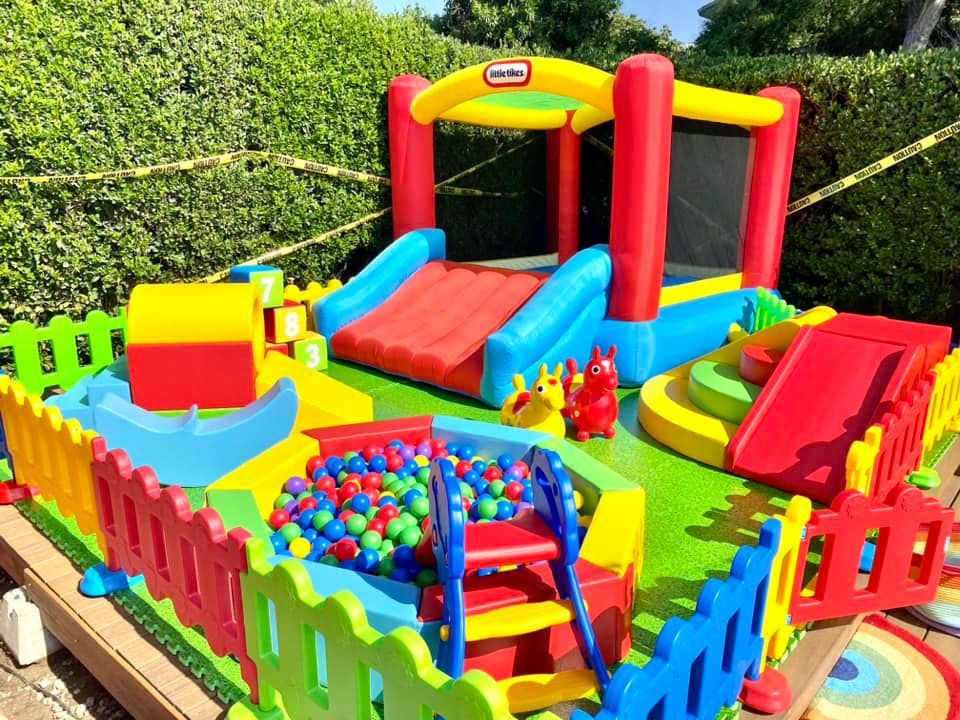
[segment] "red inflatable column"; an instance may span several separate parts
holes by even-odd
[[[580,182],[581,137],[571,128],[572,113],[568,113],[567,125],[557,130],[557,193],[556,210],[557,248],[561,264],[577,252],[579,244]]]
[[[776,288],[781,260],[787,206],[791,180],[801,97],[797,91],[786,87],[771,87],[760,91],[758,95],[779,101],[784,106],[784,113],[779,121],[769,126],[751,129],[753,157],[746,214],[744,218],[739,267],[743,274],[742,286]]]
[[[545,183],[546,205],[546,245],[548,252],[558,252],[558,220],[559,156],[559,136],[560,130],[546,130],[546,176]]]
[[[659,55],[645,54],[629,58],[618,66],[613,89],[614,119],[614,148],[610,243],[613,266],[613,278],[608,316],[627,321],[647,321],[657,318],[664,269],[669,191],[674,73],[671,62]]]
[[[398,237],[412,230],[436,227],[433,128],[433,123],[422,125],[411,116],[411,105],[415,97],[431,84],[427,79],[414,75],[405,75],[394,78],[389,85],[388,100],[389,147],[391,172],[394,237]]]

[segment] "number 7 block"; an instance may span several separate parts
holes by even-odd
[[[235,283],[248,283],[253,284],[258,288],[263,308],[265,309],[281,307],[284,303],[284,278],[283,271],[276,267],[264,265],[240,265],[232,268],[229,277],[229,281]]]

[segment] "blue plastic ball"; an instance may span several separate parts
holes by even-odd
[[[364,514],[371,508],[371,501],[369,496],[361,493],[353,496],[350,500],[350,507],[349,509],[357,513]]]
[[[315,468],[312,475],[312,479],[315,481],[323,477],[327,476],[331,474],[324,466]]]
[[[497,504],[497,509],[496,520],[508,520],[514,516],[514,505],[509,500],[501,499]]]
[[[402,440],[394,439],[388,443],[387,447],[392,447],[397,449],[402,448],[404,444]]]
[[[415,475],[419,471],[420,467],[418,463],[412,459],[404,462],[403,469],[407,470],[410,475]]]
[[[474,470],[469,470],[463,475],[462,480],[466,482],[471,486],[475,486],[481,479],[480,473],[479,473]]]
[[[532,488],[527,487],[523,491],[521,497],[521,501],[528,503],[533,503],[534,500]]]
[[[411,582],[415,577],[415,573],[411,572],[409,569],[401,567],[397,567],[391,572],[390,576],[393,580],[405,583]]]
[[[347,466],[348,470],[352,473],[364,474],[368,466],[362,456],[356,455],[348,460]]]
[[[488,489],[490,483],[484,479],[480,479],[474,486],[474,490],[478,496],[482,494],[487,494]]]
[[[326,538],[331,541],[334,542],[344,537],[346,533],[346,529],[344,523],[340,520],[335,518],[326,524],[323,529],[323,533]]]
[[[380,562],[379,552],[371,548],[362,548],[355,560],[357,569],[363,572],[371,573],[376,572]]]
[[[505,453],[500,455],[497,459],[497,463],[502,470],[506,471],[514,465],[515,461],[513,457],[509,454]]]
[[[369,470],[378,473],[382,473],[386,470],[387,464],[385,456],[381,454],[379,454],[372,457],[368,464]]]
[[[337,515],[337,508],[333,501],[325,498],[318,502],[317,511],[324,511],[328,512],[333,515]]]
[[[332,456],[327,459],[325,466],[326,469],[330,475],[335,476],[346,466],[343,459],[338,456]]]
[[[399,506],[399,503],[395,497],[391,496],[382,496],[378,501],[378,507],[383,507],[387,505]]]
[[[456,456],[463,460],[470,460],[476,453],[475,449],[472,445],[466,444],[460,445],[459,451]]]
[[[322,555],[325,554],[331,545],[331,542],[322,536],[318,536],[313,542],[313,548],[314,552],[318,552]]]
[[[285,539],[279,532],[274,532],[270,537],[271,544],[275,552],[280,552],[286,549],[287,543]]]
[[[446,446],[446,450],[449,455],[456,457],[460,457],[460,443],[448,443]]]
[[[398,545],[393,552],[392,558],[398,567],[407,568],[412,568],[416,563],[414,552],[414,548],[406,545]]]
[[[405,492],[402,497],[403,504],[407,506],[411,506],[413,502],[416,498],[421,497],[423,494],[419,489],[415,488],[411,488]]]
[[[313,519],[317,512],[316,510],[310,509],[306,509],[301,512],[297,521],[300,526],[305,529],[311,527]]]
[[[475,472],[482,475],[486,471],[488,464],[484,461],[478,460],[472,461],[472,466]]]
[[[410,476],[410,471],[405,467],[401,467],[396,470],[394,474],[400,479],[404,479]]]
[[[314,527],[309,527],[304,530],[301,536],[302,537],[309,542],[313,543],[319,535],[318,531]]]
[[[324,553],[318,552],[314,550],[307,555],[306,560],[313,562],[318,562],[322,557]]]

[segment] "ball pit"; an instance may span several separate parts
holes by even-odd
[[[465,520],[469,523],[508,521],[532,502],[532,487],[527,464],[504,453],[495,458],[480,458],[471,444],[450,442],[426,436],[413,444],[394,439],[383,447],[370,445],[341,455],[313,456],[306,461],[304,476],[289,477],[280,487],[267,523],[272,533],[271,542],[277,553],[426,587],[437,583],[436,564],[429,541],[430,505],[427,493],[430,460],[443,456],[451,461],[461,482]]]

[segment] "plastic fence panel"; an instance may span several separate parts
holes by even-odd
[[[259,667],[260,708],[245,702],[231,709],[229,717],[286,717],[297,720],[372,720],[371,671],[383,677],[383,720],[424,720],[435,715],[466,720],[503,720],[511,718],[505,695],[487,674],[474,670],[455,681],[435,667],[426,642],[411,628],[400,628],[384,636],[369,626],[362,604],[354,595],[342,590],[324,599],[316,594],[308,575],[298,560],[291,559],[273,567],[265,561],[263,547],[257,539],[249,543],[249,571],[241,576],[243,602],[247,619],[247,643]],[[320,684],[317,669],[317,653],[326,652],[327,688]]]
[[[785,514],[775,516],[782,524],[781,540],[771,571],[763,626],[764,650],[764,664],[767,659],[781,659],[796,626],[790,623],[790,603],[793,590],[801,545],[805,532],[805,527],[811,516],[812,504],[808,498],[801,496],[794,496],[791,500]]]
[[[874,475],[870,493],[872,501],[880,502],[912,472],[919,469],[923,458],[924,446],[923,442],[928,409],[936,378],[929,372],[903,399],[897,402],[892,411],[884,414],[879,423],[883,431],[875,463]]]
[[[768,586],[781,538],[781,522],[771,517],[762,527],[758,547],[741,547],[733,561],[730,577],[725,581],[709,579],[700,594],[694,616],[689,621],[671,617],[658,637],[653,658],[642,668],[630,665],[622,665],[614,675],[596,720],[713,720],[721,709],[736,702],[745,677],[756,679],[759,675],[764,644],[762,630]],[[588,720],[591,716],[582,711],[574,711],[571,720]]]
[[[753,328],[751,332],[755,333],[785,320],[792,318],[797,315],[798,310],[774,293],[764,288],[757,288],[757,305]]]
[[[68,388],[84,376],[92,374],[114,362],[113,333],[118,332],[125,342],[127,321],[125,309],[116,316],[110,316],[101,311],[92,311],[81,321],[74,321],[66,316],[53,316],[48,326],[39,328],[26,321],[13,322],[6,333],[0,335],[0,349],[9,348],[12,352],[12,371],[28,392],[40,394],[50,388]],[[44,368],[45,355],[48,362],[52,362],[53,370],[47,372]],[[86,349],[81,347],[80,338],[86,338]],[[88,354],[88,361],[82,356]]]
[[[933,368],[936,378],[928,413],[924,437],[924,450],[929,452],[948,430],[960,431],[960,349],[955,349]]]
[[[855,490],[865,495],[869,495],[872,489],[877,457],[880,450],[883,436],[883,428],[878,425],[872,425],[867,428],[863,440],[858,440],[851,443],[846,459],[845,465],[846,489]]]
[[[863,494],[848,489],[836,497],[830,507],[813,512],[800,548],[792,596],[790,622],[798,624],[930,602],[934,598],[945,559],[945,548],[953,520],[953,512],[915,487],[902,485],[890,493],[884,504],[872,504]],[[824,538],[819,569],[811,592],[803,591],[803,582],[811,541],[819,537]],[[866,583],[858,582],[861,552],[868,533],[874,530],[879,531],[872,571]],[[915,544],[925,534],[927,539],[922,551],[915,559]]]
[[[207,507],[193,513],[187,496],[179,486],[160,489],[155,473],[148,467],[133,469],[129,458],[123,450],[105,452],[101,448],[93,465],[97,501],[107,548],[107,565],[110,570],[122,570],[129,575],[142,574],[154,599],[170,598],[179,618],[185,626],[201,626],[212,650],[219,655],[233,654],[240,663],[243,677],[250,687],[251,696],[256,698],[257,688],[256,666],[247,653],[240,576],[247,568],[246,544],[251,536],[245,529],[235,529],[226,533],[220,514]]]
[[[62,515],[75,518],[80,531],[86,534],[96,534],[101,549],[105,549],[94,492],[91,464],[96,452],[105,450],[105,440],[93,431],[83,429],[76,420],[64,420],[58,408],[44,406],[38,395],[28,393],[22,385],[8,376],[0,376],[0,411],[6,436],[6,443],[14,470],[16,484],[35,487],[44,498],[55,501]]]

